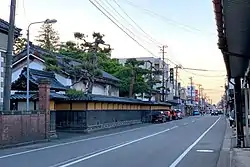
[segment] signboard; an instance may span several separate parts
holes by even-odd
[[[198,102],[199,100],[198,94],[198,90],[195,90],[195,101]]]

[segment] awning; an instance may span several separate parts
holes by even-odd
[[[249,48],[250,42],[250,2],[246,0],[213,0],[216,19],[217,28],[219,40],[218,45],[221,50],[223,54],[228,74],[228,76],[233,78],[238,77],[243,77],[248,66],[250,57],[250,46]]]

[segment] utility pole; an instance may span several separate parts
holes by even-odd
[[[193,94],[192,96],[193,89],[193,78],[192,77],[188,78],[190,79],[191,91],[191,106],[193,103]]]
[[[12,71],[11,71],[13,52],[14,37],[15,27],[15,18],[16,4],[16,0],[11,0],[10,11],[9,23],[8,38],[7,49],[5,65],[4,84],[3,109],[5,111],[9,111],[10,109],[10,103],[11,85]]]
[[[177,64],[175,68],[176,70],[175,76],[176,74],[175,79],[175,95],[177,98],[178,94],[178,84],[177,86],[178,82],[178,70],[179,66]]]
[[[204,99],[203,90],[205,89],[201,88],[201,105],[203,110],[205,111],[205,105],[204,107],[205,102],[204,104]]]
[[[199,84],[198,85],[198,92],[199,90],[198,95],[198,101],[199,99],[198,104],[200,110],[201,108],[201,102],[200,104],[201,98],[201,86],[203,85]]]
[[[163,45],[160,50],[161,50],[162,56],[162,65],[163,63],[162,67],[163,65],[162,80],[162,102],[166,101],[165,100],[165,88],[166,90],[165,85],[165,71],[166,73],[165,68],[165,52],[166,54],[165,49],[166,48],[168,47],[165,45]]]

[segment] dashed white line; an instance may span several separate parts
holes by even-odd
[[[195,150],[198,152],[209,153],[213,153],[215,151],[211,150]]]
[[[181,161],[190,151],[206,134],[213,128],[220,119],[220,117],[204,132],[193,144],[191,144],[176,160],[168,167],[176,167]]]

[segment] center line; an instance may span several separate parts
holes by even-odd
[[[131,141],[114,147],[110,148],[107,149],[91,155],[84,157],[66,164],[59,166],[57,167],[67,167],[75,164],[92,158],[98,156],[112,151],[126,146],[131,144],[136,143],[143,140],[156,136],[171,130],[176,128],[179,126],[174,126],[174,127],[167,129],[164,130],[147,136],[134,140]]]
[[[204,132],[192,145],[190,145],[175,161],[168,167],[176,167],[180,162],[191,150],[207,133],[213,128],[220,119],[220,117]]]

